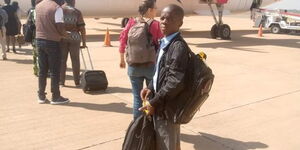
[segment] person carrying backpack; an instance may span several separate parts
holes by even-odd
[[[143,0],[138,9],[139,17],[135,18],[131,18],[128,22],[126,26],[120,35],[120,45],[119,49],[120,55],[120,68],[126,68],[125,57],[126,54],[126,61],[128,65],[128,74],[132,87],[132,93],[134,98],[133,111],[134,120],[142,114],[138,109],[142,106],[142,101],[140,96],[140,92],[143,87],[143,82],[146,81],[147,86],[152,78],[154,74],[155,63],[156,51],[158,47],[158,41],[163,35],[160,29],[159,21],[154,20],[156,13],[156,0]]]
[[[61,42],[62,55],[61,62],[60,80],[59,84],[63,86],[65,86],[65,80],[67,64],[68,55],[70,54],[72,65],[73,74],[75,86],[78,87],[80,86],[80,59],[79,55],[80,53],[80,48],[86,48],[86,34],[85,23],[81,11],[76,8],[75,7],[75,0],[65,0],[65,4],[63,5],[64,15],[64,21],[66,30],[68,33],[67,37],[63,38]],[[80,46],[81,42],[83,44]]]
[[[2,51],[2,58],[3,60],[7,60],[5,45],[6,44],[5,39],[6,41],[6,30],[5,25],[8,21],[8,16],[5,10],[1,8],[1,4],[0,7],[0,40]]]
[[[153,115],[154,121],[154,126],[156,133],[156,149],[163,150],[180,150],[180,124],[174,122],[173,118],[177,110],[172,109],[178,100],[183,101],[187,100],[187,97],[179,97],[187,87],[186,82],[188,80],[187,75],[187,71],[189,67],[189,47],[181,36],[179,30],[183,23],[184,11],[181,7],[174,4],[170,4],[162,10],[160,19],[161,27],[164,37],[161,41],[156,64],[156,70],[152,80],[148,87],[141,91],[141,95],[142,99],[146,99],[146,105],[138,109],[141,111],[148,110],[148,115]]]
[[[36,47],[35,32],[35,28],[36,12],[35,13],[36,0],[31,0],[32,8],[29,9],[27,13],[27,20],[25,24],[23,26],[23,33],[25,37],[25,41],[27,42],[31,42],[33,49],[33,71],[35,76],[38,76],[39,69],[38,64],[38,55]]]
[[[5,52],[9,52],[10,50],[9,45],[10,47],[10,40],[12,43],[13,49],[12,49],[14,53],[17,53],[15,48],[15,44],[16,40],[15,36],[18,35],[19,29],[19,25],[17,15],[17,11],[16,7],[12,6],[11,4],[11,0],[4,0],[5,4],[2,8],[5,10],[8,16],[8,21],[5,25],[6,29],[6,39],[7,51]]]

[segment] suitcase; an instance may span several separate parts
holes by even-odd
[[[94,69],[89,51],[88,47],[87,49],[86,47],[87,53],[90,61],[91,69],[93,70],[87,70],[87,66],[85,61],[82,49],[80,49],[83,62],[85,69],[85,70],[81,75],[81,85],[82,89],[85,93],[91,91],[95,91],[106,90],[108,85],[108,80],[107,80],[105,72],[101,70],[94,70]]]

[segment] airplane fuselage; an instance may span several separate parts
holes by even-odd
[[[104,18],[111,18],[126,17],[135,16],[138,14],[137,9],[138,11],[138,6],[142,0],[76,0],[76,7],[81,10],[84,16],[97,17]],[[209,11],[209,9],[206,2],[198,0],[182,0],[182,4],[174,0],[157,0],[158,12],[167,5],[172,3],[180,5],[184,8],[186,15],[194,15],[204,13]],[[242,12],[249,11],[252,5],[255,0],[229,0],[225,7],[225,11],[236,12]],[[19,1],[19,5],[24,11],[28,10],[31,6],[29,0],[23,0]],[[263,0],[261,5],[267,5],[275,2],[279,0]]]

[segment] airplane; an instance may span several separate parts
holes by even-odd
[[[259,8],[276,2],[281,0],[157,0],[158,13],[166,6],[171,3],[181,5],[185,11],[185,16],[198,15],[208,15],[209,13],[212,15],[215,22],[211,29],[211,37],[215,39],[220,38],[226,40],[230,40],[231,30],[229,25],[223,23],[222,19],[224,13],[237,13],[246,12],[255,8]],[[137,15],[137,10],[139,3],[143,0],[76,0],[76,7],[82,12],[85,17],[116,18],[123,17],[122,26],[126,26],[125,25],[129,17],[133,17]],[[30,0],[23,0],[18,2],[22,10],[27,10],[31,7],[30,4]],[[216,11],[218,15],[218,20],[216,15]],[[213,7],[214,4],[217,7]]]

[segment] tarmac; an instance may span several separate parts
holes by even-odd
[[[190,123],[181,126],[181,150],[300,150],[300,144],[300,60],[300,36],[291,34],[272,34],[265,30],[263,37],[257,37],[257,29],[252,28],[253,24],[248,14],[224,16],[224,22],[231,25],[232,33],[232,40],[222,40],[210,39],[210,29],[213,24],[212,16],[201,16],[185,17],[182,29],[183,36],[194,52],[204,51],[208,56],[207,63],[212,69],[215,75],[215,79],[210,96]],[[107,91],[88,94],[83,93],[81,89],[74,86],[69,60],[68,67],[66,86],[61,88],[62,95],[71,99],[71,103],[63,105],[37,104],[37,77],[33,76],[32,53],[31,46],[23,46],[21,50],[17,48],[18,54],[8,53],[8,61],[0,61],[1,72],[0,77],[0,150],[121,150],[126,130],[132,119],[132,101],[131,86],[125,69],[119,69],[118,37],[121,30],[120,25],[121,19],[102,19],[98,20],[86,18],[88,44],[95,68],[106,72],[109,82]],[[113,47],[103,47],[104,35],[108,27]],[[51,99],[50,83],[48,79],[47,94]]]

